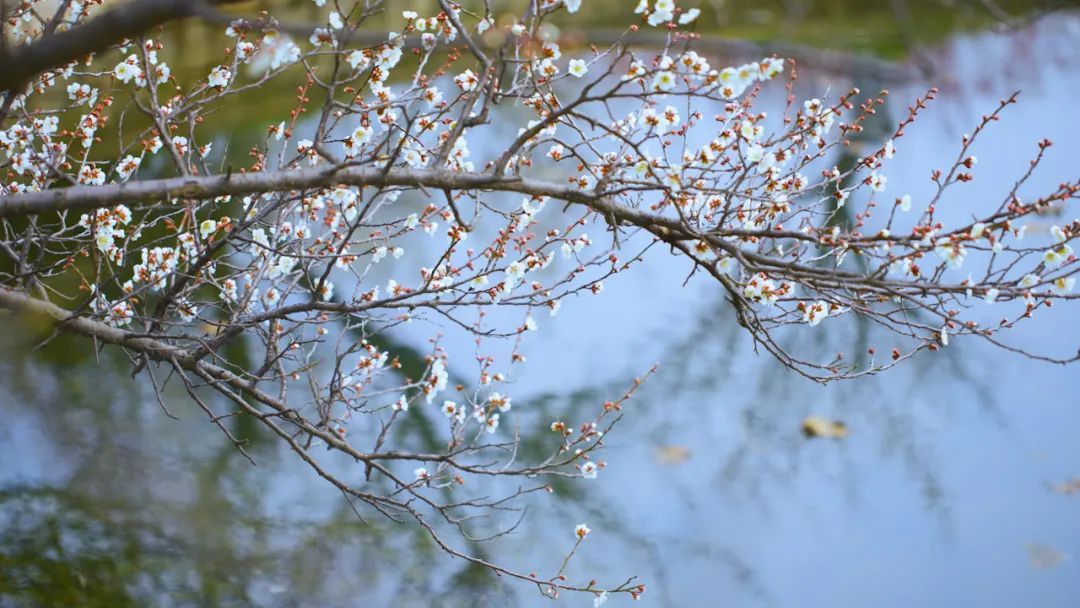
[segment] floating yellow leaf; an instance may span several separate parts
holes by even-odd
[[[1049,484],[1050,490],[1055,493],[1063,495],[1070,495],[1076,493],[1080,493],[1080,478],[1073,478],[1073,479],[1057,484]]]
[[[669,446],[662,446],[656,449],[655,454],[658,461],[664,464],[673,465],[681,464],[690,458],[691,452],[689,448],[682,446],[673,445]]]
[[[825,438],[841,440],[847,437],[848,429],[844,422],[837,420],[832,420],[819,416],[810,416],[803,420],[801,427],[804,435],[809,438]]]

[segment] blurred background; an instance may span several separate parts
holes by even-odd
[[[684,287],[686,264],[657,251],[634,271],[609,281],[599,297],[570,301],[524,344],[529,363],[514,378],[511,392],[525,432],[617,394],[657,361],[662,367],[629,405],[626,420],[606,441],[609,465],[593,483],[558,484],[554,496],[534,501],[525,525],[510,537],[465,549],[524,569],[557,564],[572,542],[573,525],[585,520],[593,530],[574,561],[573,574],[613,582],[637,574],[648,586],[644,606],[683,606],[1076,606],[1080,592],[1080,460],[1080,374],[964,340],[888,373],[822,387],[802,380],[751,348],[712,282],[692,280]],[[339,495],[249,420],[233,418],[234,432],[248,440],[259,466],[253,468],[179,391],[170,394],[176,421],[164,415],[143,380],[133,380],[122,354],[64,337],[36,349],[44,328],[0,316],[0,606],[540,606],[549,603],[534,591],[448,559],[416,528],[375,518],[360,522]],[[901,141],[888,172],[890,184],[917,197],[931,190],[930,171],[954,161],[961,137],[1001,99],[1020,89],[1020,100],[976,147],[976,179],[942,211],[944,221],[968,219],[982,202],[998,201],[1025,169],[1039,139],[1049,136],[1056,145],[1021,197],[1076,177],[1080,132],[1074,114],[1080,94],[1080,16],[1075,2],[967,0],[778,0],[764,1],[702,0],[696,27],[713,66],[779,53],[799,64],[798,96],[823,97],[858,85],[864,92],[890,89],[889,103],[862,135],[866,145],[880,145],[915,96],[936,85],[942,95]],[[205,75],[226,43],[218,28],[187,21],[167,29],[166,57],[180,81]],[[788,345],[811,354],[889,349],[889,339],[857,319],[837,319],[781,337]],[[284,110],[271,103],[236,103],[207,118],[238,163]],[[552,31],[570,55],[615,38],[613,12],[629,15],[628,0],[584,0],[581,12]],[[1060,354],[1076,349],[1080,312],[1064,305],[1012,333],[1012,343]],[[402,358],[406,371],[420,364],[430,327],[403,328],[381,344]],[[299,24],[322,14],[307,1],[243,3],[231,9],[237,15],[267,8]],[[433,15],[429,3],[393,2],[368,25],[374,37],[390,30],[407,7]],[[423,445],[440,413],[419,411],[400,439]],[[844,422],[848,433],[838,438],[808,437],[802,430],[807,418]],[[471,339],[445,327],[447,351],[471,351]],[[295,82],[281,80],[265,95],[291,96]],[[511,20],[511,2],[492,2],[500,23]],[[1036,239],[1058,219],[1050,215],[1032,222]],[[761,101],[781,108],[785,92],[776,86]],[[588,597],[566,597],[562,603],[588,606]],[[494,155],[474,142],[474,157]]]

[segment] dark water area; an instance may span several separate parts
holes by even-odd
[[[635,574],[649,586],[640,606],[1077,606],[1080,602],[1080,493],[1066,494],[1054,488],[1080,475],[1080,369],[1035,361],[969,338],[879,375],[822,386],[796,376],[753,347],[730,313],[716,284],[686,277],[687,264],[658,250],[633,271],[606,282],[601,296],[570,301],[521,347],[529,362],[513,379],[514,406],[547,420],[617,395],[655,363],[661,367],[627,406],[625,420],[605,441],[607,466],[597,478],[533,500],[526,521],[513,535],[469,549],[525,569],[558,563],[571,544],[574,525],[585,520],[593,531],[574,559],[572,576],[617,582]],[[4,325],[0,348],[0,606],[543,606],[551,603],[527,586],[513,584],[446,558],[419,530],[373,517],[360,521],[337,492],[272,439],[244,426],[259,466],[252,467],[178,390],[170,403],[179,421],[164,415],[148,386],[131,379],[127,362],[106,349],[95,359],[78,357],[62,342],[35,356],[11,347],[20,328]],[[1020,100],[977,146],[976,180],[938,212],[946,222],[965,220],[981,205],[995,204],[1026,168],[1039,140],[1049,136],[1056,145],[1021,197],[1052,188],[1080,169],[1080,129],[1074,117],[1080,95],[1080,18],[1064,14],[1019,31],[957,36],[933,51],[939,70],[935,80],[892,87],[887,123],[894,124],[909,101],[933,84],[941,88],[939,99],[900,142],[888,172],[890,192],[929,193],[930,170],[953,162],[962,136],[1003,98],[1020,88]],[[809,353],[888,351],[888,338],[856,320],[840,318],[782,336],[788,345]],[[1063,305],[1011,332],[1010,343],[1060,355],[1072,353],[1080,340],[1080,310]],[[872,74],[820,74],[803,72],[797,91],[806,96],[886,86]],[[850,431],[844,440],[806,439],[800,427],[808,415],[843,420]],[[1050,225],[1076,217],[1070,209],[1032,222],[1029,239],[1044,239]],[[419,347],[429,328],[401,331],[394,339]],[[447,332],[444,347],[469,352],[470,337]],[[592,598],[568,596],[563,605],[590,606]],[[985,305],[985,319],[998,319],[1006,310]]]

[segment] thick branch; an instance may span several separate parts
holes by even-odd
[[[20,292],[0,287],[0,308],[14,312],[30,314],[48,318],[59,330],[94,338],[105,343],[128,347],[145,354],[156,360],[166,361],[184,356],[183,350],[157,340],[134,336],[128,332],[88,318],[78,316],[52,303],[29,296]]]
[[[702,239],[713,247],[737,258],[744,264],[748,263],[786,273],[801,274],[802,281],[811,278],[833,284],[845,283],[875,290],[883,287],[885,283],[871,276],[782,260],[743,249],[722,237],[730,235],[726,231],[716,230],[706,234],[698,234],[678,219],[618,204],[603,194],[580,189],[576,186],[516,176],[499,176],[488,173],[460,173],[441,170],[396,168],[388,170],[352,167],[338,170],[316,169],[299,169],[257,173],[210,176],[189,176],[97,186],[80,186],[0,197],[0,218],[70,210],[86,210],[125,204],[136,207],[152,205],[165,200],[210,198],[226,195],[241,195],[325,188],[337,185],[378,187],[403,186],[448,190],[489,190],[547,197],[587,207],[614,224],[632,225],[646,230],[665,242]],[[907,287],[925,295],[928,286],[907,282],[889,281],[893,287]],[[935,290],[953,292],[966,290],[965,285],[935,285]],[[767,235],[773,238],[784,238],[787,232]]]
[[[0,197],[0,218],[4,218],[70,210],[86,210],[124,204],[135,207],[182,199],[211,198],[225,195],[240,196],[259,193],[314,189],[342,185],[383,187],[392,186],[415,186],[451,190],[491,189],[549,196],[577,201],[588,194],[575,187],[548,182],[541,182],[513,176],[497,176],[479,173],[460,173],[432,170],[392,169],[388,171],[372,168],[353,167],[338,170],[316,169],[301,169],[254,173],[205,176],[189,176],[93,186],[80,186]]]
[[[206,8],[206,4],[225,4],[239,0],[140,0],[111,10],[85,24],[60,33],[48,34],[33,44],[19,46],[0,55],[0,63],[5,67],[0,72],[0,91],[17,90],[39,74],[90,54],[98,52],[118,43],[125,38],[132,38],[153,27],[172,20],[196,15]]]

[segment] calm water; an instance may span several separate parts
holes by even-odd
[[[554,497],[537,500],[519,533],[474,550],[494,555],[521,569],[556,567],[581,520],[594,530],[569,569],[573,578],[615,582],[636,574],[649,585],[641,605],[660,606],[1076,606],[1080,599],[1080,497],[1055,494],[1048,486],[1080,475],[1080,369],[1051,366],[1004,353],[970,339],[884,375],[824,387],[799,379],[751,349],[710,281],[692,281],[683,288],[687,265],[657,252],[632,273],[607,282],[602,296],[572,300],[524,344],[529,362],[514,379],[515,408],[547,420],[615,395],[656,361],[662,367],[630,404],[620,429],[606,440],[608,466],[594,482],[578,482]],[[411,527],[357,520],[340,496],[272,442],[254,435],[258,468],[248,465],[202,416],[174,401],[179,422],[165,416],[144,388],[130,381],[122,363],[104,353],[100,365],[68,357],[62,347],[28,361],[0,336],[3,352],[0,440],[0,605],[208,605],[335,606],[549,605],[537,593],[448,561]],[[940,211],[957,222],[1012,184],[1043,136],[1057,143],[1028,194],[1077,176],[1080,130],[1072,116],[1080,97],[1079,20],[1060,17],[1020,33],[961,38],[936,51],[942,97],[898,145],[899,153],[889,171],[890,186],[918,195],[928,191],[930,169],[954,158],[959,139],[999,99],[1022,88],[1021,100],[977,147],[976,180]],[[834,319],[784,338],[805,352],[888,350],[889,340],[856,323]],[[1080,344],[1080,310],[1060,308],[1011,334],[1013,343],[1064,355]],[[886,86],[869,73],[842,77],[804,73],[801,88],[807,95],[859,85],[865,92]],[[804,440],[798,428],[808,414],[843,419],[852,431],[845,441]],[[892,87],[891,108],[897,113],[927,82]],[[444,344],[451,353],[472,350],[466,337],[449,333]],[[422,346],[420,331],[395,336],[402,345]],[[592,605],[587,597],[567,597],[565,605]],[[1003,314],[986,307],[986,320]]]

